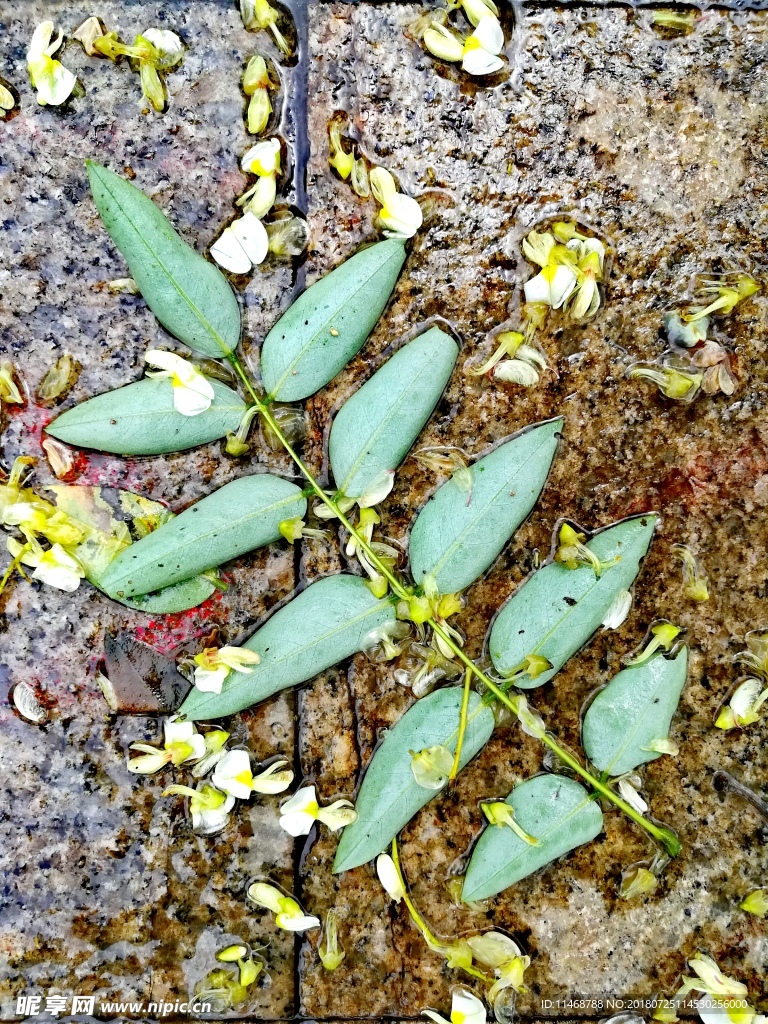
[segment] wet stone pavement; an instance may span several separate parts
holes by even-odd
[[[409,34],[420,4],[317,3],[298,13],[302,61],[284,69],[275,129],[290,146],[281,199],[306,208],[311,228],[310,254],[300,271],[271,261],[234,283],[242,303],[244,350],[255,367],[259,342],[294,293],[376,236],[374,202],[361,200],[328,170],[327,121],[343,110],[363,153],[396,173],[405,191],[431,196],[430,227],[415,239],[392,302],[363,351],[328,388],[308,401],[307,461],[322,475],[328,417],[406,336],[437,316],[451,323],[464,344],[454,375],[419,444],[458,445],[472,457],[527,424],[561,413],[566,424],[551,476],[537,507],[486,577],[472,587],[459,621],[471,655],[480,657],[490,617],[550,547],[554,524],[563,514],[593,529],[632,513],[658,509],[661,523],[637,585],[632,613],[617,632],[602,632],[532,699],[560,741],[578,750],[580,709],[590,693],[612,677],[654,619],[668,618],[686,627],[692,667],[671,731],[681,753],[645,766],[642,786],[654,817],[675,826],[685,846],[651,896],[627,902],[617,897],[622,871],[653,854],[643,834],[614,811],[597,839],[477,908],[457,906],[448,892],[482,826],[480,803],[543,769],[540,744],[506,722],[453,786],[419,813],[402,834],[403,864],[415,901],[437,934],[448,937],[500,927],[514,936],[533,959],[516,1010],[522,1019],[610,1016],[594,1006],[564,1008],[566,999],[648,998],[673,994],[688,956],[701,949],[749,986],[752,1002],[768,1013],[766,924],[737,909],[745,893],[768,878],[768,822],[738,796],[716,792],[711,776],[719,768],[766,796],[765,724],[727,733],[712,728],[716,711],[738,674],[731,661],[749,630],[768,627],[768,438],[768,291],[741,305],[716,335],[732,351],[736,393],[677,405],[623,374],[632,362],[661,354],[661,312],[680,301],[695,271],[743,270],[768,277],[768,13],[707,9],[690,34],[664,38],[647,8],[518,6],[504,10],[509,70],[485,85],[431,59]],[[179,798],[160,798],[171,773],[141,779],[125,770],[128,744],[158,736],[158,720],[109,714],[95,678],[106,630],[128,630],[163,653],[196,650],[215,626],[224,642],[238,642],[298,586],[345,564],[334,544],[275,545],[224,567],[229,588],[192,613],[155,618],[117,606],[86,583],[70,595],[18,581],[0,600],[0,864],[0,1019],[15,1020],[17,995],[96,995],[98,1002],[182,1000],[215,964],[214,951],[239,938],[261,948],[269,969],[232,1019],[414,1018],[427,1005],[448,1012],[452,987],[467,982],[427,948],[402,908],[387,901],[370,865],[333,877],[334,836],[324,829],[294,843],[277,825],[278,797],[255,797],[214,840],[192,835]],[[234,3],[6,1],[0,13],[0,74],[19,92],[20,111],[0,127],[0,356],[14,361],[28,401],[4,415],[0,443],[6,468],[19,453],[37,456],[39,483],[53,480],[40,447],[41,431],[57,410],[140,377],[145,348],[171,342],[138,296],[110,294],[104,283],[127,273],[90,200],[83,161],[94,156],[149,193],[190,243],[203,252],[231,217],[246,183],[237,162],[249,144],[238,77],[250,54],[278,55],[265,35],[245,32]],[[413,701],[391,670],[359,657],[226,723],[259,761],[283,753],[326,802],[353,794],[376,742]],[[586,327],[552,317],[541,339],[555,372],[530,391],[467,376],[466,363],[491,350],[487,332],[517,315],[527,266],[518,247],[525,231],[552,216],[573,216],[604,238],[613,252],[605,308]],[[173,29],[189,46],[182,69],[169,76],[170,107],[163,116],[143,111],[137,76],[68,44],[63,63],[79,73],[87,92],[60,110],[37,107],[23,63],[35,24],[50,16],[68,33],[94,12],[124,37],[153,24]],[[262,444],[237,462],[215,444],[191,453],[139,460],[84,453],[74,482],[130,488],[177,510],[241,474],[267,469],[290,476],[290,464]],[[245,888],[254,877],[271,877],[320,917],[336,906],[346,960],[331,974],[319,963],[316,932],[296,941],[245,904]],[[409,458],[383,508],[383,535],[402,544],[415,512],[442,479]],[[57,408],[35,401],[35,390],[50,364],[66,350],[82,365],[77,381]],[[689,543],[709,574],[712,597],[705,605],[686,600],[672,544]],[[19,719],[5,694],[19,680],[33,685],[50,714],[43,727]]]

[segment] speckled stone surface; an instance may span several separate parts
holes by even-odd
[[[623,376],[629,363],[661,353],[661,312],[682,299],[694,271],[743,269],[763,278],[768,265],[768,137],[766,130],[768,22],[764,13],[704,13],[689,36],[661,39],[648,10],[519,8],[505,15],[511,71],[486,88],[433,61],[408,35],[418,4],[337,4],[310,7],[308,213],[313,233],[305,274],[312,281],[374,235],[374,201],[362,202],[327,170],[327,121],[335,111],[348,111],[362,151],[397,174],[404,188],[433,198],[432,224],[415,241],[390,307],[363,352],[333,384],[309,402],[308,460],[324,473],[323,439],[330,414],[406,335],[435,316],[447,319],[464,344],[451,384],[419,443],[459,444],[471,457],[528,423],[563,413],[564,437],[542,500],[488,575],[471,589],[460,620],[471,655],[480,657],[491,614],[549,550],[553,528],[563,514],[595,529],[630,513],[657,509],[661,525],[637,586],[632,614],[617,633],[601,633],[532,699],[561,741],[578,750],[580,707],[593,689],[609,680],[655,618],[668,617],[687,628],[692,670],[672,730],[681,754],[646,766],[643,789],[654,816],[675,826],[685,846],[653,896],[627,903],[617,897],[622,870],[653,853],[642,833],[612,811],[599,838],[475,910],[454,905],[447,888],[483,826],[479,803],[542,769],[541,747],[506,723],[453,787],[428,805],[402,833],[403,862],[415,900],[436,932],[446,937],[500,927],[516,937],[533,959],[516,1009],[525,1019],[610,1016],[610,1009],[564,1007],[566,999],[671,995],[688,956],[703,949],[749,986],[753,1003],[768,1011],[766,924],[739,911],[739,899],[768,876],[768,823],[737,796],[715,792],[711,775],[719,767],[766,795],[765,724],[729,735],[713,729],[714,714],[738,674],[730,662],[748,630],[768,626],[766,365],[767,295],[752,299],[716,329],[733,354],[737,393],[678,406]],[[159,798],[171,775],[137,780],[124,769],[128,743],[157,735],[156,720],[109,716],[94,677],[106,628],[127,628],[162,651],[193,647],[215,624],[234,642],[297,585],[345,564],[335,548],[312,542],[301,560],[280,544],[226,567],[231,588],[198,613],[160,621],[118,608],[86,584],[69,596],[19,583],[2,600],[2,691],[21,680],[34,683],[51,707],[50,724],[37,729],[0,704],[4,897],[0,909],[0,1013],[13,1020],[17,994],[97,994],[101,1000],[183,999],[231,936],[264,945],[270,975],[236,1017],[413,1017],[426,1005],[449,1011],[451,987],[466,981],[429,951],[402,908],[387,903],[370,865],[334,878],[330,871],[337,839],[325,830],[293,843],[277,826],[277,798],[255,799],[215,841],[191,836],[179,800]],[[31,397],[51,360],[67,349],[83,368],[63,407],[139,377],[146,346],[169,341],[139,297],[111,296],[101,284],[126,273],[90,202],[82,161],[91,156],[130,173],[202,252],[230,217],[246,183],[236,163],[247,145],[238,80],[246,56],[271,44],[243,30],[234,3],[69,4],[10,1],[1,14],[0,73],[21,93],[21,112],[1,126],[0,354],[18,366],[30,401],[10,414],[1,439],[4,464],[22,452],[40,456],[40,431],[53,413]],[[358,658],[232,722],[257,759],[285,752],[326,801],[352,796],[382,729],[394,723],[413,699],[387,669]],[[522,282],[531,271],[518,252],[522,233],[555,214],[574,216],[608,240],[613,256],[605,309],[585,328],[552,318],[541,339],[555,372],[532,392],[466,376],[465,365],[490,349],[486,332],[518,314]],[[68,31],[93,12],[124,34],[155,23],[179,31],[189,48],[183,68],[168,79],[171,106],[164,116],[142,113],[137,76],[68,46],[63,62],[79,72],[87,93],[60,112],[36,106],[22,64],[31,28],[49,11]],[[216,444],[193,454],[138,461],[91,455],[78,462],[78,483],[109,483],[139,490],[178,509],[249,468],[291,472],[286,461],[256,445],[252,461],[232,462]],[[295,944],[244,905],[245,885],[259,875],[292,889],[313,914],[337,907],[346,959],[332,975],[319,965],[317,933]],[[290,298],[291,268],[268,264],[239,287],[249,357]],[[403,544],[414,513],[441,480],[408,459],[384,508],[383,534]],[[712,600],[701,606],[686,600],[672,544],[690,543],[711,578]],[[291,141],[297,111],[283,104],[279,130]],[[296,79],[284,71],[284,98]],[[37,479],[51,480],[42,458]]]

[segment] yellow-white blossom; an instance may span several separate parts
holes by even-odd
[[[241,161],[242,172],[256,175],[258,180],[238,201],[238,205],[242,206],[257,218],[263,218],[274,204],[276,198],[277,178],[281,168],[281,146],[279,138],[272,138],[258,143],[250,148],[244,155]]]
[[[240,274],[249,273],[253,267],[262,263],[266,257],[269,250],[269,237],[266,229],[256,214],[249,209],[225,229],[211,247],[210,252],[217,264],[231,273]],[[274,196],[267,207],[272,205]]]
[[[320,921],[317,917],[305,914],[296,900],[292,896],[287,896],[276,887],[267,883],[257,882],[248,887],[247,896],[251,901],[273,912],[276,924],[279,928],[293,932],[300,932],[320,926]]]
[[[195,655],[194,686],[204,692],[220,693],[224,681],[231,671],[247,675],[261,662],[258,654],[246,647],[225,646],[221,648],[207,648]]]
[[[252,791],[266,795],[274,795],[285,791],[293,781],[294,773],[288,766],[289,762],[284,759],[279,759],[268,766],[261,772],[253,777]]]
[[[222,729],[215,729],[204,732],[205,753],[203,757],[192,766],[191,773],[197,779],[203,778],[224,757],[226,744],[231,734]]]
[[[268,29],[272,34],[276,44],[283,54],[290,55],[290,47],[287,41],[277,26],[279,15],[278,11],[266,0],[240,0],[240,10],[244,25],[247,30]]]
[[[241,749],[229,750],[219,761],[214,768],[212,781],[216,787],[231,796],[244,800],[249,798],[253,789],[253,776],[251,771],[250,756],[248,751]]]
[[[691,402],[700,389],[702,384],[704,375],[700,372],[693,372],[684,368],[668,365],[657,366],[652,364],[637,363],[630,367],[627,372],[628,378],[639,378],[647,380],[655,384],[666,397],[685,403]]]
[[[620,556],[607,561],[601,561],[598,557],[585,543],[586,535],[577,531],[567,523],[563,523],[560,528],[558,536],[558,545],[555,555],[555,561],[563,565],[571,571],[582,566],[587,566],[592,568],[598,579],[604,570],[610,567],[620,560]]]
[[[322,944],[318,946],[318,954],[325,969],[329,971],[335,970],[345,959],[346,954],[340,947],[338,939],[338,916],[335,908],[330,908],[326,915],[323,939]]]
[[[471,993],[465,990],[458,990],[453,993],[450,1022],[436,1012],[428,1009],[422,1011],[422,1015],[429,1017],[436,1024],[486,1024],[487,1015],[483,1002]]]
[[[15,98],[9,89],[0,82],[0,119],[4,118],[14,107],[16,104]]]
[[[415,780],[419,786],[432,790],[437,790],[443,788],[447,782],[453,765],[453,755],[445,746],[437,745],[422,750],[418,753],[411,751],[411,771]]]
[[[646,867],[637,866],[623,872],[619,894],[622,899],[629,900],[655,891],[658,885],[658,880],[655,874]]]
[[[669,737],[661,737],[650,740],[648,744],[641,746],[640,749],[647,751],[673,756],[677,756],[679,749],[678,745]]]
[[[4,402],[7,404],[22,404],[24,400],[18,387],[14,379],[14,368],[10,361],[5,360],[0,363],[0,405]]]
[[[269,252],[279,258],[285,259],[300,255],[307,247],[310,232],[307,220],[288,211],[284,210],[274,214],[264,225],[267,231]]]
[[[768,681],[768,632],[752,631],[746,635],[747,650],[736,655],[734,662],[744,664],[750,671]]]
[[[762,682],[756,678],[748,677],[735,690],[727,703],[721,710],[716,721],[716,727],[726,730],[737,728],[742,728],[759,721],[761,708],[768,698],[768,688],[764,688]]]
[[[81,579],[85,578],[85,573],[79,561],[65,550],[59,543],[54,543],[47,551],[32,538],[27,537],[27,544],[21,544],[10,536],[7,541],[8,550],[14,558],[18,558],[22,564],[34,568],[33,579],[65,592],[73,592],[78,589]]]
[[[540,845],[539,840],[526,832],[515,820],[513,807],[508,803],[501,801],[481,803],[480,807],[489,824],[499,827],[508,827],[523,841],[530,845],[536,846]]]
[[[577,282],[577,276],[572,267],[561,264],[555,264],[549,263],[537,275],[524,283],[524,289],[526,303],[542,303],[553,309],[558,309],[564,305],[575,289]]]
[[[204,737],[197,732],[193,722],[181,721],[174,715],[165,720],[164,731],[164,744],[162,748],[142,743],[131,744],[131,750],[140,752],[143,756],[129,760],[128,767],[129,772],[143,774],[153,774],[168,764],[179,766],[186,763],[199,760],[206,755],[206,746]]]
[[[170,379],[173,389],[174,410],[185,416],[196,416],[210,408],[214,397],[214,391],[210,382],[188,361],[172,352],[149,349],[145,355],[145,360],[150,366],[159,367],[158,372],[146,371],[149,377],[166,377]]]
[[[411,238],[423,224],[422,209],[416,200],[399,192],[394,179],[390,172],[381,167],[374,167],[370,173],[370,184],[374,197],[381,207],[376,221],[386,237],[401,238]]]
[[[701,342],[706,340],[710,320],[709,316],[704,316],[692,323],[685,322],[682,318],[680,312],[676,310],[664,314],[663,321],[664,328],[668,339],[671,344],[682,348],[692,348]]]
[[[168,72],[182,62],[184,54],[184,46],[178,35],[167,29],[149,28],[142,34],[136,35],[133,45],[124,44],[113,30],[91,40],[94,51],[116,62],[125,56],[138,68],[143,95],[156,111],[163,111],[166,101],[165,87],[159,73]]]
[[[696,322],[713,313],[724,315],[730,314],[738,303],[760,291],[760,286],[751,276],[740,273],[732,284],[723,284],[713,283],[705,285],[701,290],[703,295],[708,297],[713,294],[717,296],[706,306],[693,306],[683,315],[682,320],[689,322]]]
[[[676,994],[676,999],[686,996],[693,991],[701,994],[696,1003],[697,1011],[704,1024],[751,1024],[760,1017],[747,1001],[748,990],[746,985],[724,974],[713,959],[701,953],[698,953],[688,961],[688,965],[698,977],[684,976],[682,985]]]
[[[708,580],[706,575],[690,548],[682,544],[676,544],[670,549],[680,557],[683,565],[683,592],[690,599],[699,602],[704,602],[709,600]]]
[[[164,791],[163,796],[174,795],[180,795],[188,797],[193,830],[203,835],[211,835],[221,831],[226,825],[231,810],[235,803],[234,796],[225,794],[207,783],[195,789],[182,785],[172,785]]]
[[[247,127],[250,134],[258,135],[267,127],[272,108],[269,92],[272,85],[265,60],[261,55],[254,55],[249,60],[244,73],[242,81],[243,90],[249,98],[249,103],[247,115]]]
[[[43,105],[61,105],[67,100],[75,88],[77,77],[52,56],[62,44],[63,36],[61,32],[53,39],[54,23],[46,20],[35,28],[27,53],[27,64],[32,86],[37,92],[38,104]]]
[[[740,904],[740,908],[751,914],[760,918],[765,918],[768,914],[768,888],[759,888],[752,891]]]
[[[237,943],[226,948],[216,953],[216,959],[225,963],[236,963],[239,969],[238,982],[241,987],[246,988],[256,980],[263,969],[264,964],[260,961],[254,961],[250,950],[247,946]]]
[[[516,703],[516,714],[520,723],[521,727],[526,734],[541,739],[546,735],[546,726],[542,718],[529,706],[526,698],[521,695],[517,695],[515,699]]]
[[[462,69],[471,75],[480,76],[497,73],[504,65],[504,60],[499,56],[504,44],[503,31],[497,17],[490,13],[486,13],[479,17],[472,35],[465,38],[456,34],[435,18],[423,34],[423,43],[433,55],[450,62],[461,62]]]
[[[478,936],[471,937],[466,941],[478,962],[493,969],[497,980],[488,992],[488,997],[492,1004],[503,990],[510,988],[517,992],[525,992],[524,972],[530,965],[530,957],[523,954],[515,942],[508,936],[499,932],[491,931]]]
[[[349,800],[341,799],[324,808],[318,804],[315,786],[310,786],[299,789],[286,803],[281,806],[280,826],[294,837],[308,834],[317,819],[334,832],[354,822],[357,818],[357,813]]]
[[[390,854],[383,853],[378,856],[376,863],[376,869],[379,880],[389,896],[396,904],[405,898],[405,888],[401,877]]]
[[[372,507],[365,507],[360,509],[356,531],[387,568],[391,569],[396,565],[399,553],[396,548],[381,542],[372,540],[374,527],[381,523],[381,519]],[[389,585],[387,579],[382,575],[370,560],[364,546],[358,541],[354,535],[350,535],[346,548],[347,557],[357,557],[360,563],[370,580],[369,587],[376,597],[385,597]]]
[[[627,666],[636,666],[645,662],[658,650],[670,651],[675,640],[681,632],[681,628],[671,623],[662,621],[653,624],[650,629],[650,639],[638,655],[626,662]]]

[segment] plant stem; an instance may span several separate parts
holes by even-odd
[[[449,776],[449,780],[454,780],[458,774],[463,743],[465,733],[467,724],[467,718],[470,689],[472,674],[468,667],[465,672],[463,696],[460,712],[459,729],[455,754],[453,764]]]
[[[307,481],[313,492],[334,514],[364,551],[372,563],[387,580],[394,594],[401,600],[408,600],[409,594],[395,575],[381,560],[361,534],[355,528],[331,496],[326,493],[285,436],[266,403],[260,398],[236,353],[231,353],[228,358],[262,416]],[[656,825],[633,808],[606,784],[595,777],[585,768],[548,733],[541,739],[562,761],[578,774],[598,793],[612,803],[662,845],[671,856],[676,856],[682,848],[680,840],[669,828]],[[430,619],[426,623],[447,645],[469,673],[473,675],[500,701],[519,718],[516,698],[511,697],[472,661],[437,621]]]
[[[12,560],[2,578],[0,581],[0,595],[2,594],[14,571],[19,567],[24,554],[29,550],[30,546],[29,544],[25,544],[16,556]]]

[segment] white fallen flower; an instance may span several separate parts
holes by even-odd
[[[462,67],[467,73],[478,76],[496,73],[503,67],[504,62],[499,56],[504,44],[503,30],[497,18],[493,14],[487,13],[478,19],[474,32],[467,39],[459,36],[437,20],[433,20],[422,36],[424,44],[433,55],[450,62],[461,62]]]
[[[525,971],[530,965],[530,957],[523,954],[515,942],[508,936],[502,933],[491,931],[478,936],[470,937],[467,942],[475,957],[479,962],[493,968],[497,980],[488,992],[488,1000],[493,1003],[503,990],[510,988],[517,992],[525,992],[524,975]]]
[[[523,359],[516,358],[500,362],[493,370],[494,378],[507,383],[514,383],[527,388],[538,384],[540,375],[535,366]]]
[[[35,28],[27,53],[27,64],[32,86],[36,91],[39,105],[61,105],[67,100],[75,88],[77,77],[52,56],[62,44],[63,36],[61,32],[53,40],[54,26],[53,21],[45,21]]]
[[[422,209],[416,200],[399,192],[394,179],[390,172],[381,167],[375,167],[370,172],[369,181],[374,197],[381,207],[376,221],[386,237],[411,238],[423,224]]]
[[[620,795],[624,800],[628,804],[641,814],[644,814],[648,809],[648,805],[640,795],[638,790],[627,778],[619,779],[618,788]]]
[[[158,371],[146,371],[149,377],[169,377],[172,385],[174,409],[182,415],[195,416],[209,409],[214,398],[214,391],[210,382],[187,360],[171,352],[151,349],[145,353],[145,361],[151,366],[159,367]]]
[[[542,303],[553,309],[557,309],[563,306],[575,289],[577,282],[577,276],[572,268],[563,264],[555,264],[549,263],[534,277],[523,284],[526,303]]]
[[[229,814],[235,803],[235,798],[216,789],[208,783],[196,789],[181,785],[172,785],[163,792],[163,796],[174,795],[180,795],[187,796],[190,801],[189,807],[194,831],[202,835],[211,835],[219,832],[226,826]]]
[[[266,257],[269,250],[269,237],[266,229],[253,211],[247,210],[243,215],[226,228],[211,247],[210,253],[217,264],[231,273],[246,274],[252,270],[253,266],[260,265]]]
[[[411,770],[414,778],[418,785],[426,789],[437,790],[443,788],[446,784],[453,765],[453,754],[444,746],[438,745],[415,752],[411,751]]]
[[[10,536],[7,542],[8,550],[14,558],[20,557],[21,564],[34,568],[32,578],[64,592],[73,592],[78,589],[81,579],[85,578],[85,572],[79,562],[58,543],[54,543],[47,551],[37,542],[29,541],[24,546]],[[8,515],[4,520],[8,522]]]
[[[748,990],[746,985],[724,974],[712,958],[698,952],[688,961],[688,965],[695,973],[697,977],[683,976],[683,983],[675,996],[676,1000],[686,996],[692,991],[702,993],[695,1006],[704,1024],[752,1024],[756,1017],[756,1011],[747,1002]]]
[[[216,764],[212,777],[213,784],[224,793],[243,800],[248,800],[253,789],[253,776],[251,771],[250,758],[248,751],[241,749],[229,750]]]
[[[619,591],[604,617],[602,623],[603,629],[617,629],[622,625],[630,611],[632,603],[632,594],[628,589]]]
[[[206,754],[206,743],[204,737],[197,732],[193,722],[185,721],[178,721],[178,716],[174,715],[165,720],[164,729],[164,744],[162,749],[142,742],[131,744],[131,750],[138,751],[144,756],[128,760],[128,770],[133,773],[153,774],[169,763],[177,766],[202,759]]]
[[[450,1022],[436,1012],[428,1009],[422,1010],[422,1014],[438,1024],[486,1024],[487,1015],[483,1002],[471,993],[465,990],[458,990],[453,992]]]
[[[727,704],[722,708],[715,723],[716,727],[726,730],[736,728],[743,728],[760,720],[759,711],[768,698],[768,688],[764,689],[762,681],[751,677],[745,680],[735,690]]]
[[[277,888],[267,883],[255,882],[248,888],[247,895],[250,900],[258,905],[270,910],[275,914],[275,922],[279,928],[293,932],[302,932],[308,929],[320,927],[320,921],[317,917],[305,914],[296,900],[292,896],[287,896]]]
[[[285,803],[281,806],[280,826],[292,836],[307,835],[317,819],[322,822],[332,831],[336,831],[354,822],[358,818],[353,803],[345,799],[339,800],[324,808],[320,807],[317,800],[315,786],[302,787]]]
[[[383,853],[378,856],[376,863],[376,869],[379,880],[391,899],[398,904],[405,896],[405,890],[402,879],[398,871],[392,858],[389,854]]]
[[[246,647],[225,646],[221,648],[207,648],[195,655],[194,686],[204,692],[221,693],[223,683],[231,671],[247,675],[261,662],[258,654]]]

